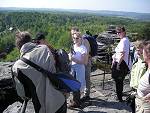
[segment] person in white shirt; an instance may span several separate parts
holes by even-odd
[[[81,83],[81,87],[80,91],[76,92],[73,92],[73,99],[69,105],[67,106],[70,107],[79,107],[80,105],[80,92],[83,92],[86,86],[85,75],[85,66],[87,55],[87,50],[85,46],[83,45],[82,44],[82,38],[80,32],[77,32],[73,34],[73,43],[74,41],[73,49],[72,53],[69,53],[69,58],[71,62],[72,68],[72,70],[76,79]]]
[[[120,37],[120,41],[115,49],[115,53],[112,57],[113,61],[112,62],[112,77],[115,81],[116,87],[117,98],[115,98],[121,102],[122,100],[123,84],[124,79],[128,72],[131,68],[131,60],[129,56],[130,44],[130,42],[127,36],[126,37],[126,32],[124,27],[118,27],[116,28],[118,36]]]
[[[136,104],[136,113],[150,113],[150,41],[147,41],[142,44],[144,45],[143,52],[143,57],[145,62],[147,63],[148,67],[147,71],[145,73],[141,78],[139,82],[139,84],[137,90],[137,95],[135,100]]]
[[[90,99],[90,95],[91,83],[90,78],[91,68],[92,64],[91,66],[92,58],[90,54],[91,50],[90,44],[88,40],[82,36],[82,44],[86,47],[87,51],[87,56],[85,66],[85,75],[86,85],[83,96],[81,99],[81,101],[85,101],[89,99]],[[79,32],[79,28],[77,27],[72,27],[71,30],[70,34],[71,32],[71,37],[72,37],[74,33]],[[85,32],[88,33],[89,35],[89,32]]]

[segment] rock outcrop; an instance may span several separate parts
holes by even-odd
[[[6,109],[7,106],[20,99],[18,98],[20,97],[18,97],[15,89],[13,83],[11,73],[11,67],[13,64],[13,62],[0,62],[0,113],[5,109]]]
[[[90,96],[91,97],[89,101],[85,102],[81,105],[81,108],[73,109],[68,109],[67,113],[83,113],[87,112],[94,113],[131,113],[131,108],[124,102],[117,102],[114,97],[115,97],[115,85],[112,79],[111,78],[110,74],[105,74],[105,77],[102,70],[97,70],[91,73],[91,80],[92,86]],[[19,99],[16,93],[16,91],[13,84],[11,76],[11,66],[13,63],[9,62],[11,63],[0,63],[0,111],[1,109],[0,113],[20,113],[19,111],[22,105],[23,104],[19,102]],[[31,101],[29,101],[27,105],[27,107],[25,113],[35,113],[34,110],[33,105]],[[124,92],[126,93],[130,90],[129,85],[129,76],[127,76],[124,82]],[[123,98],[125,99],[126,97],[124,96]],[[66,101],[69,102],[69,99]]]

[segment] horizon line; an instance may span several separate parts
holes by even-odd
[[[10,7],[0,6],[0,8],[14,8],[27,9],[50,9],[63,10],[78,10],[91,11],[107,11],[118,12],[131,13],[135,13],[146,14],[150,14],[150,12],[136,12],[128,11],[114,10],[101,10],[97,9],[99,10],[93,9],[77,9],[63,8],[50,8],[46,7],[48,8],[36,7]]]

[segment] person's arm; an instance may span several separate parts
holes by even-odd
[[[118,54],[120,54],[120,58],[119,58],[118,62],[119,66],[123,60],[125,53],[126,52],[121,52]]]
[[[120,69],[120,65],[123,60],[124,56],[124,52],[121,52],[116,54],[120,54],[116,56],[118,56],[118,60],[117,67],[115,67],[119,70]]]
[[[86,62],[86,60],[87,54],[82,54],[81,56],[81,60],[77,59],[71,56],[73,55],[68,56],[70,57],[68,58],[72,61],[76,62],[78,64],[85,64]]]

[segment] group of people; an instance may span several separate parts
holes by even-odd
[[[73,93],[73,98],[67,106],[66,98],[65,94],[58,90],[52,85],[50,80],[40,72],[35,69],[21,60],[20,59],[16,61],[12,68],[13,75],[18,95],[24,99],[28,98],[32,98],[33,105],[36,113],[67,113],[67,107],[80,107],[81,103],[86,100],[90,99],[90,84],[91,62],[91,57],[90,53],[91,49],[90,44],[87,39],[83,37],[78,27],[72,27],[70,32],[72,41],[73,41],[73,45],[71,50],[68,54],[71,65],[71,73],[81,84],[81,89]],[[141,42],[136,43],[137,59],[132,67],[130,55],[130,41],[126,35],[126,31],[124,27],[117,27],[116,29],[117,33],[120,38],[120,41],[115,49],[115,53],[112,57],[112,78],[114,79],[116,86],[116,90],[117,98],[116,98],[119,102],[123,102],[122,96],[123,98],[123,82],[126,76],[130,71],[131,77],[130,85],[136,93],[136,111],[139,113],[149,113],[150,111],[150,51],[150,41]],[[46,41],[44,33],[37,33],[36,37],[33,41],[29,32],[23,31],[25,32],[16,32],[16,46],[20,52],[20,58],[24,57],[29,60],[43,68],[51,72],[56,72],[56,62],[53,53],[55,49],[51,44]]]
[[[134,103],[132,110],[133,108],[133,113],[135,112],[138,113],[150,113],[150,81],[150,64],[149,66],[150,60],[150,41],[147,41],[139,40],[135,42],[136,54],[137,57],[132,67],[130,75],[131,75],[130,86],[132,89],[132,93],[130,94],[135,96],[134,102],[133,105]]]
[[[126,37],[126,32],[124,27],[117,27],[116,31],[117,31],[118,36],[120,37],[120,41],[115,49],[115,53],[112,57],[113,61],[112,62],[112,78],[114,79],[116,86],[116,92],[117,96],[116,99],[120,102],[121,102],[124,100],[122,99],[123,95],[123,82],[127,74],[130,74],[130,86],[132,90],[132,94],[131,92],[132,98],[134,95],[132,106],[132,112],[135,113],[150,113],[150,41],[145,41],[140,40],[136,41],[134,45],[136,49],[135,51],[136,57],[134,61],[135,62],[131,62],[130,47],[130,42],[127,36]]]
[[[27,64],[20,59],[15,62],[15,63],[12,68],[12,71],[14,80],[18,95],[24,99],[32,99],[32,100],[34,107],[36,113],[66,113],[67,109],[66,94],[56,89],[55,88],[52,84],[48,77],[41,75],[44,74],[40,72],[35,69],[31,66]],[[71,30],[71,36],[73,43],[72,51],[70,51],[68,55],[71,63],[71,74],[81,83],[81,87],[79,91],[73,92],[73,98],[68,105],[68,107],[80,107],[81,103],[82,102],[90,98],[90,82],[91,62],[91,58],[89,53],[90,51],[90,46],[89,42],[85,39],[83,39],[81,33],[77,27],[73,27]],[[45,34],[41,32],[37,33],[36,38],[33,40],[31,37],[30,33],[26,31],[22,31],[24,32],[17,32],[16,35],[16,46],[19,50],[20,52],[20,58],[24,57],[42,68],[51,72],[54,73],[56,72],[56,61],[53,53],[55,49],[51,44],[47,42],[45,38]],[[83,94],[82,99],[81,97],[81,93]]]

